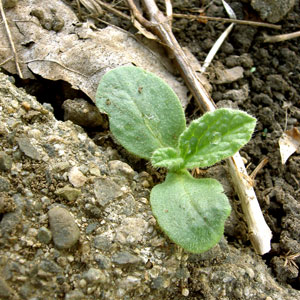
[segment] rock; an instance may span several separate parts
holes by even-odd
[[[83,279],[84,279],[89,283],[104,283],[106,280],[106,278],[104,274],[101,270],[94,268],[90,268],[87,272],[83,273]]]
[[[14,231],[21,220],[22,219],[21,214],[19,211],[14,211],[16,212],[12,212],[4,214],[0,223],[0,233],[5,236],[8,235],[9,235]]]
[[[72,167],[68,174],[68,177],[71,184],[75,187],[80,187],[84,185],[87,179],[87,177],[83,175],[83,173],[78,169],[79,168],[75,166],[73,167]]]
[[[79,290],[75,290],[71,291],[67,293],[66,294],[64,300],[81,300],[85,299],[85,297],[83,293]]]
[[[0,278],[0,299],[11,299],[12,295],[13,297],[14,292],[13,290],[1,276]]]
[[[78,99],[70,100],[71,99],[64,101],[62,107],[64,111],[64,121],[69,120],[78,125],[91,128],[101,126],[106,126],[106,122],[99,111],[96,106],[89,103],[83,99]]]
[[[132,254],[127,251],[122,251],[115,253],[112,257],[112,262],[119,265],[136,264],[140,263],[141,261],[141,259],[137,256]]]
[[[105,233],[103,234],[97,235],[94,239],[94,247],[98,249],[104,250],[106,251],[110,249],[112,245],[112,241]]]
[[[133,169],[127,164],[121,161],[117,160],[113,160],[108,163],[112,175],[120,175],[126,177],[130,180],[132,180],[135,173]]]
[[[0,192],[8,192],[10,189],[10,182],[5,178],[0,176]]]
[[[295,4],[295,0],[251,0],[251,5],[255,10],[259,12],[261,18],[271,23],[276,23],[281,20],[282,20],[285,15],[292,9]]]
[[[133,218],[127,218],[123,221],[121,226],[119,227],[117,231],[116,238],[119,242],[123,244],[126,243],[133,244],[137,243],[141,241],[144,235],[147,228],[147,222],[144,220],[140,218],[136,218],[132,217]]]
[[[45,244],[49,244],[52,238],[52,234],[50,230],[45,227],[41,227],[38,231],[37,238],[40,242]]]
[[[31,143],[30,139],[26,137],[20,137],[22,138],[17,138],[17,141],[19,148],[22,152],[23,153],[30,158],[34,160],[40,160],[40,155],[38,151]]]
[[[5,193],[1,193],[0,196],[0,214],[3,214],[14,211],[16,207],[15,203],[14,202],[13,198],[12,198],[6,194]]]
[[[56,274],[62,273],[63,269],[53,261],[48,259],[44,259],[39,263],[38,268],[41,270],[47,273]]]
[[[243,74],[244,70],[242,67],[238,66],[228,69],[217,68],[215,72],[217,77],[213,82],[217,84],[224,84],[233,82],[243,78]]]
[[[78,227],[75,221],[73,216],[65,209],[60,207],[55,207],[50,209],[48,213],[51,232],[52,232],[53,239],[55,246],[59,249],[67,249],[75,245],[79,238],[80,232]]]
[[[80,190],[69,186],[65,186],[65,187],[57,189],[55,192],[55,194],[62,197],[67,200],[67,201],[72,202],[77,199],[81,192]]]
[[[111,265],[110,260],[107,256],[97,253],[94,258],[94,259],[97,263],[100,268],[103,269],[109,269]]]
[[[122,192],[119,185],[117,185],[114,181],[109,178],[100,178],[95,181],[94,186],[94,191],[97,201],[101,206],[105,206],[107,204],[112,200],[114,200],[122,195]]]
[[[5,171],[7,171],[11,169],[12,165],[12,160],[10,156],[5,153],[6,152],[1,151],[0,154],[0,170]]]

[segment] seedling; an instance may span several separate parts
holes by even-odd
[[[153,74],[132,66],[123,66],[110,71],[103,76],[98,87],[96,98],[96,104],[99,110],[108,114],[109,118],[111,131],[117,140],[130,152],[140,157],[150,160],[154,167],[164,167],[169,170],[164,183],[155,186],[151,191],[150,200],[153,213],[162,229],[169,237],[173,241],[188,251],[194,253],[200,253],[206,251],[215,245],[223,235],[225,219],[230,215],[231,208],[222,186],[217,180],[209,178],[196,179],[191,176],[188,170],[197,167],[208,167],[234,154],[250,140],[257,120],[243,111],[228,109],[219,109],[205,114],[200,118],[193,121],[187,128],[183,110],[178,98],[171,88],[162,80]]]

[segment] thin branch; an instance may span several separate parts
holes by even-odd
[[[234,23],[244,25],[257,26],[270,28],[275,29],[280,29],[283,27],[280,25],[276,25],[268,23],[251,21],[244,20],[240,20],[227,18],[216,17],[206,16],[200,16],[184,14],[177,14],[173,13],[173,17],[176,18],[184,18],[192,20],[197,20],[197,21],[201,20],[205,20],[218,21],[226,23]]]
[[[165,0],[166,13],[166,17],[167,16],[169,21],[169,25],[172,26],[173,10],[171,0]]]
[[[260,254],[264,254],[270,251],[270,242],[272,234],[264,219],[263,215],[261,211],[252,185],[241,157],[238,152],[232,157],[228,158],[227,161],[236,192],[239,196],[249,230],[250,239],[256,252]],[[168,48],[168,50],[174,59],[181,74],[200,108],[203,112],[216,110],[216,106],[201,82],[200,82],[196,73],[189,64],[185,54],[173,34],[167,19],[158,8],[154,0],[142,0],[149,16],[150,22],[148,21],[151,25],[148,29],[153,31]],[[132,10],[134,16],[136,16],[136,8]],[[134,4],[132,0],[128,0],[128,3],[131,2],[131,8]]]
[[[97,1],[98,3],[108,11],[118,16],[128,20],[131,20],[131,18],[127,15],[116,9],[111,5],[102,1],[98,0]]]
[[[13,53],[14,58],[17,71],[20,78],[23,79],[23,75],[21,70],[19,64],[17,53],[15,47],[10,30],[7,22],[3,6],[2,0],[0,0],[0,10],[2,18],[4,23],[5,29],[7,34],[11,49]]]
[[[153,24],[143,17],[141,13],[136,6],[133,0],[127,0],[127,2],[129,6],[132,11],[134,17],[144,26],[150,28],[154,25]]]
[[[263,42],[266,43],[271,43],[280,42],[295,38],[300,37],[300,31],[295,32],[286,34],[271,36],[264,34],[263,38]]]

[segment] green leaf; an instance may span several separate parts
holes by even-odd
[[[153,74],[145,71],[143,69],[131,66],[123,66],[110,71],[103,76],[98,87],[96,98],[96,104],[99,110],[108,114],[110,123],[110,128],[113,134],[120,143],[130,152],[138,156],[149,159],[154,151],[159,148],[170,147],[178,147],[178,138],[185,128],[185,120],[184,113],[178,98],[171,88],[162,80]]]
[[[223,191],[222,185],[216,180],[207,178],[203,179],[195,179],[187,172],[182,173],[169,173],[164,183],[155,186],[151,192],[150,199],[153,213],[162,229],[169,237],[173,241],[189,252],[196,253],[201,253],[206,251],[215,245],[223,235],[225,219],[229,216],[231,209],[229,202]]]
[[[192,122],[188,128],[183,132],[179,139],[180,156],[184,159],[185,163],[184,168],[204,167],[210,166],[221,160],[231,156],[236,153],[239,149],[249,141],[254,130],[256,122],[256,119],[244,112],[237,110],[223,108],[205,114],[200,118]]]
[[[169,169],[170,170],[177,170],[181,169],[184,163],[184,160],[180,157],[177,149],[172,148],[168,147],[170,148],[160,148],[154,151],[154,152],[151,158],[151,162],[154,167],[165,167]]]

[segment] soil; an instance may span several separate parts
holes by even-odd
[[[284,28],[280,31],[256,27],[237,25],[224,43],[206,74],[212,85],[212,97],[219,107],[229,106],[246,111],[259,119],[252,140],[239,152],[247,161],[249,174],[264,158],[268,158],[268,164],[259,171],[255,178],[255,190],[265,218],[273,233],[271,252],[261,257],[255,254],[247,237],[247,232],[240,206],[228,180],[225,167],[221,164],[205,172],[210,176],[220,178],[233,207],[233,212],[226,225],[224,238],[215,248],[201,255],[190,255],[181,251],[166,238],[156,225],[149,206],[149,189],[163,178],[164,174],[153,169],[147,163],[132,156],[119,146],[110,135],[105,121],[103,126],[81,128],[68,122],[58,122],[47,109],[24,92],[12,92],[13,87],[7,89],[7,94],[15,101],[10,108],[3,105],[0,114],[5,112],[6,121],[0,124],[1,148],[0,163],[0,254],[0,266],[4,273],[0,280],[0,299],[198,299],[300,299],[300,160],[299,151],[292,155],[285,164],[281,163],[278,141],[284,131],[299,126],[300,114],[300,67],[299,38],[275,44],[263,43],[262,38],[264,33],[270,35],[298,31],[300,24],[300,8],[297,0],[294,9],[278,23]],[[174,19],[173,30],[180,44],[188,48],[201,64],[214,42],[228,25],[217,22],[202,23],[183,19]],[[35,96],[41,103],[51,102],[56,117],[62,119],[63,111],[60,105],[68,98],[83,98],[82,94],[76,93],[65,83],[51,83],[51,90],[58,94],[46,100],[46,93],[40,87],[46,84],[46,80],[25,82],[17,78],[8,78]],[[56,230],[53,224],[48,225],[48,211],[57,204],[67,210],[66,220],[70,220],[70,228],[74,226],[71,212],[81,232],[80,237],[70,231],[71,251],[55,242]],[[243,67],[243,77],[231,83],[216,83],[215,78],[216,70],[222,64],[226,68]],[[244,1],[228,1],[241,19],[258,17]],[[134,31],[130,23],[107,12],[101,19],[130,31]],[[174,12],[183,13],[189,8],[199,7],[199,1],[173,1]],[[205,15],[226,17],[220,1],[215,1],[205,10]],[[185,114],[189,120],[199,117],[201,113],[192,97]],[[75,198],[64,190],[58,190],[69,185],[71,168],[77,166],[76,178],[71,191]],[[55,130],[64,132],[67,147],[61,147],[63,143]],[[23,139],[24,134],[37,140],[36,146]],[[2,91],[9,85],[7,77],[0,78],[4,83]],[[14,100],[15,93],[21,94]],[[114,205],[112,199],[119,199]]]

